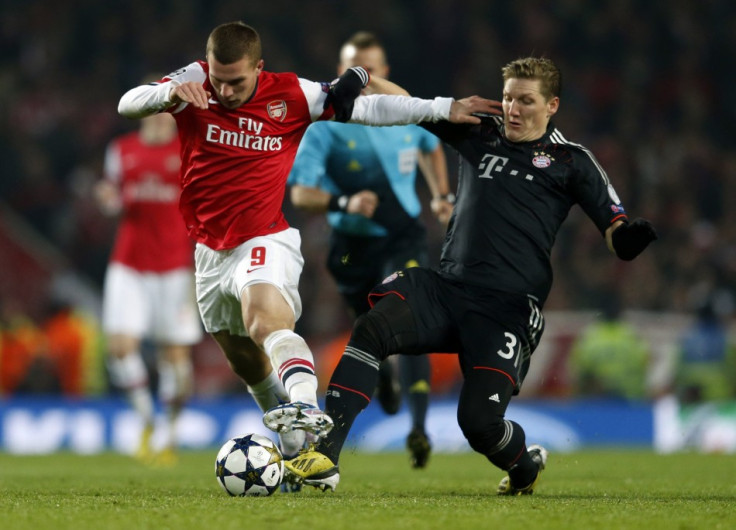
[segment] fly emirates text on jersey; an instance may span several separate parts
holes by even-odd
[[[259,136],[264,124],[250,118],[241,117],[238,121],[239,130],[232,130],[224,129],[219,125],[211,123],[207,125],[206,141],[230,146],[234,146],[246,149],[260,151],[279,151],[282,147],[282,136]]]

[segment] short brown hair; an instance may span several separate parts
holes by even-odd
[[[351,36],[342,46],[340,52],[340,61],[345,63],[349,48],[354,48],[355,51],[361,51],[373,48],[379,48],[382,52],[383,58],[383,62],[387,64],[385,53],[385,49],[379,38],[373,33],[365,31],[359,31]],[[352,55],[352,49],[349,55]]]
[[[383,48],[382,43],[376,35],[370,32],[364,31],[359,31],[350,37],[345,43],[345,45],[352,44],[356,49],[361,50],[374,47],[378,47]]]
[[[241,60],[246,56],[250,58],[254,64],[262,59],[262,50],[260,37],[255,29],[239,21],[235,21],[219,25],[211,32],[207,41],[206,52],[208,58],[210,54],[221,64],[231,64]]]
[[[503,80],[506,81],[513,78],[522,79],[537,79],[541,81],[540,89],[543,96],[548,100],[554,97],[559,97],[561,89],[561,74],[558,68],[550,59],[534,57],[525,57],[512,61],[502,68]]]

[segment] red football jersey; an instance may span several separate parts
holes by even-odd
[[[254,237],[282,231],[288,227],[282,208],[287,179],[300,141],[306,129],[314,119],[330,117],[321,107],[327,85],[301,79],[292,73],[274,73],[261,71],[253,97],[236,109],[226,109],[213,96],[206,111],[185,103],[168,109],[176,119],[182,148],[182,163],[180,208],[190,237],[216,250],[233,248]],[[162,79],[180,83],[191,81],[202,83],[206,91],[215,92],[209,81],[207,62],[198,61]]]
[[[165,144],[143,144],[139,132],[132,132],[113,140],[108,147],[105,162],[105,177],[117,184],[121,192],[123,208],[117,235],[111,256],[111,260],[141,271],[163,272],[183,267],[191,267],[193,260],[193,242],[187,235],[178,206],[180,191],[180,145],[177,137]]]

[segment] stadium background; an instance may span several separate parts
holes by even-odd
[[[419,97],[480,95],[500,97],[500,66],[519,55],[544,54],[559,63],[564,75],[562,105],[556,122],[568,138],[590,147],[607,170],[629,212],[653,220],[661,239],[632,264],[612,259],[590,221],[576,208],[559,235],[554,254],[555,284],[545,309],[550,323],[520,402],[536,406],[572,407],[572,417],[612,407],[614,418],[644,406],[641,433],[628,439],[598,437],[600,443],[658,443],[664,449],[693,444],[721,450],[736,448],[733,392],[704,415],[681,409],[672,400],[680,341],[705,303],[710,305],[733,343],[733,300],[736,283],[736,158],[730,149],[736,121],[735,89],[736,5],[726,0],[636,2],[632,0],[592,2],[582,0],[494,2],[486,0],[337,2],[332,0],[251,2],[203,1],[6,0],[0,4],[0,306],[0,449],[28,447],[26,433],[55,418],[62,423],[59,446],[75,446],[71,419],[92,410],[103,425],[103,442],[125,450],[125,442],[114,442],[112,415],[123,413],[105,378],[97,327],[100,288],[116,223],[100,214],[91,197],[91,186],[100,176],[105,145],[113,136],[137,127],[115,114],[119,96],[149,72],[165,73],[202,56],[207,33],[218,23],[241,18],[261,33],[267,70],[292,72],[317,81],[334,77],[337,50],[346,37],[360,29],[375,31],[385,42],[394,80]],[[574,343],[584,328],[612,306],[621,307],[619,318],[645,340],[647,360],[640,367],[641,388],[635,396],[578,389],[570,364]],[[323,264],[327,228],[322,218],[297,213],[286,201],[287,219],[301,230],[306,263],[301,289],[305,310],[298,329],[314,347],[324,384],[350,325]],[[250,403],[212,343],[206,340],[196,348],[197,397],[204,408],[230,402],[235,412]],[[458,377],[452,359],[434,359],[435,407],[452,405]],[[442,234],[431,229],[433,254],[438,257]],[[438,433],[454,422],[451,412],[436,423]],[[44,400],[51,393],[72,400],[60,407],[58,399]],[[453,153],[448,153],[451,175],[454,179]],[[703,418],[718,425],[715,430],[703,425]],[[376,421],[394,421],[375,414]]]

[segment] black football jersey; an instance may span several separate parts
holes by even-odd
[[[558,231],[573,205],[579,204],[603,235],[612,222],[626,218],[626,213],[605,172],[591,152],[581,145],[570,142],[550,123],[546,132],[539,140],[523,143],[510,142],[504,137],[502,118],[484,118],[481,126],[456,125],[446,122],[421,124],[459,152],[460,160],[457,200],[442,250],[440,271],[443,276],[467,283],[534,297],[541,306],[547,298],[552,282],[550,254]]]

